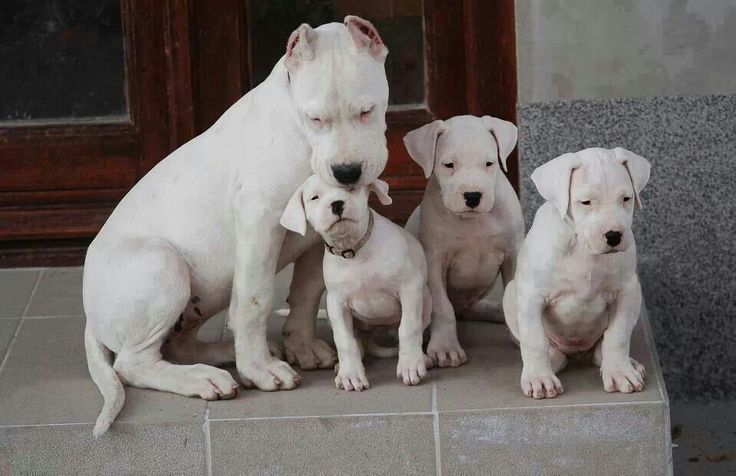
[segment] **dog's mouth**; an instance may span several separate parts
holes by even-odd
[[[337,225],[341,223],[351,222],[354,223],[358,223],[354,220],[350,218],[344,217],[340,217],[331,224],[327,229],[328,231],[330,230]]]
[[[604,252],[603,254],[613,254],[618,253],[623,251],[621,249],[613,248],[609,250]]]
[[[459,211],[455,212],[456,215],[462,218],[471,218],[476,217],[490,213],[491,210],[480,209],[478,208],[473,209],[469,208]]]

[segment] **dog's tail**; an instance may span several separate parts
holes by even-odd
[[[398,345],[389,346],[385,346],[378,343],[377,340],[385,341],[389,338],[396,340],[395,331],[393,330],[377,329],[365,334],[362,339],[364,347],[366,353],[374,357],[381,358],[389,358],[396,357],[399,353],[399,349]]]
[[[89,372],[94,382],[102,393],[104,400],[103,408],[97,419],[93,432],[95,439],[106,432],[121,410],[125,399],[124,388],[116,372],[113,368],[111,351],[94,337],[88,323],[85,329],[85,346]]]

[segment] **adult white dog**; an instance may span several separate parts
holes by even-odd
[[[165,158],[125,196],[89,248],[84,271],[85,341],[90,374],[106,399],[94,431],[97,436],[106,430],[122,407],[124,396],[122,383],[208,399],[232,398],[238,386],[227,371],[195,362],[216,365],[234,359],[243,384],[265,390],[290,389],[298,385],[298,376],[288,364],[270,355],[266,339],[266,320],[271,311],[275,272],[296,259],[290,297],[291,315],[284,328],[286,352],[304,368],[333,366],[334,354],[328,346],[314,337],[314,322],[323,286],[319,265],[323,251],[315,232],[303,238],[286,232],[278,223],[289,197],[313,171],[329,184],[358,186],[370,183],[381,173],[387,160],[385,115],[388,101],[388,87],[384,67],[387,50],[374,26],[362,19],[348,15],[343,24],[333,23],[314,29],[304,23],[289,37],[286,55],[279,60],[269,77],[235,104],[212,127]],[[222,343],[207,345],[197,342],[196,329],[208,318],[229,305],[228,325],[234,331],[235,345]]]
[[[514,277],[517,253],[523,239],[524,223],[521,209],[516,193],[500,168],[506,169],[506,160],[517,143],[517,127],[510,122],[488,116],[458,116],[445,121],[437,120],[407,134],[404,139],[409,154],[422,168],[429,180],[422,203],[413,213],[406,227],[419,237],[428,259],[428,282],[433,302],[431,335],[427,350],[430,357],[440,367],[459,366],[468,360],[458,340],[456,328],[456,315],[471,318],[504,321],[497,306],[493,309],[488,298],[500,272],[504,285]]]
[[[324,256],[323,271],[327,291],[326,304],[338,353],[339,365],[335,381],[337,388],[360,391],[369,387],[362,360],[362,351],[355,334],[373,329],[398,327],[399,341],[399,354],[397,375],[406,385],[417,385],[425,376],[430,362],[422,349],[422,333],[429,323],[431,312],[431,298],[427,284],[427,264],[421,245],[415,237],[368,207],[369,190],[374,191],[384,205],[390,204],[387,184],[378,179],[367,187],[345,189],[328,185],[316,175],[311,177],[294,193],[285,210],[280,223],[288,229],[304,235],[308,221],[324,240],[328,250]],[[371,340],[365,340],[367,350]]]
[[[566,364],[569,357],[591,356],[595,365],[599,366],[605,391],[626,393],[643,390],[645,368],[629,356],[631,332],[639,317],[642,298],[636,270],[636,248],[631,228],[634,205],[641,206],[640,193],[649,179],[650,165],[647,160],[625,149],[589,148],[576,153],[565,154],[537,168],[531,177],[539,192],[547,200],[536,213],[535,220],[520,250],[515,278],[506,288],[503,302],[506,319],[511,332],[520,344],[523,366],[520,383],[524,395],[536,398],[551,398],[563,392],[563,386],[556,375]]]

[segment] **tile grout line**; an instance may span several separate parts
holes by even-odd
[[[209,412],[210,412],[208,401],[207,407],[205,411],[204,416],[203,428],[205,441],[205,454],[206,476],[212,476],[213,473],[212,468],[211,439]]]
[[[28,424],[22,424],[0,425],[0,429],[30,428],[47,427],[56,427],[79,426],[93,426],[95,422],[70,422],[66,423],[50,423]],[[121,422],[124,423],[133,423],[131,422]]]
[[[19,334],[24,320],[33,299],[39,286],[42,277],[44,273],[44,269],[41,269],[39,272],[31,292],[25,305],[19,321],[14,333],[8,345],[7,349],[0,365],[0,373],[4,370],[5,366]]]
[[[49,427],[78,426],[94,426],[95,422],[93,419],[89,421],[75,422],[47,423],[10,424],[0,424],[0,429],[19,428]],[[158,419],[150,421],[138,421],[130,419],[115,420],[115,424],[138,425],[154,425],[174,423],[182,423],[182,418],[173,418],[162,419]]]
[[[373,413],[351,414],[336,414],[332,415],[328,414],[318,415],[297,415],[275,416],[222,418],[210,418],[209,421],[221,422],[236,421],[234,422],[245,421],[278,420],[293,420],[336,418],[376,417],[393,416],[420,416],[432,415],[432,412],[389,412],[385,413]]]
[[[645,314],[646,319],[642,319],[642,315],[639,320],[643,320],[642,324],[644,334],[653,368],[650,373],[656,375],[656,383],[658,384],[660,396],[666,404],[665,414],[664,437],[665,454],[669,456],[669,464],[667,470],[668,475],[673,474],[672,457],[672,442],[671,429],[672,425],[671,421],[670,404],[656,346],[654,338],[648,311],[642,303],[642,314]]]
[[[439,418],[437,406],[437,393],[436,382],[432,380],[432,404],[433,426],[435,454],[436,476],[442,476],[441,453],[440,439],[439,422]]]
[[[32,320],[36,320],[59,319],[81,319],[85,318],[85,314],[69,314],[67,315],[56,315],[34,316],[25,316],[25,319]]]

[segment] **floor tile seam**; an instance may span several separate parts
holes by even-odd
[[[87,362],[86,363],[86,356],[84,362],[62,363],[56,363],[52,364],[48,363],[31,365],[20,364],[7,368],[14,370],[36,370],[40,369],[55,370],[65,369],[72,370],[88,369]]]
[[[19,334],[25,318],[25,316],[36,293],[43,275],[45,271],[41,270],[38,273],[33,287],[25,305],[15,329],[2,360],[0,363],[0,375],[5,368],[11,352]]]
[[[81,319],[85,318],[85,314],[64,314],[60,315],[30,315],[24,316],[25,319],[32,320],[36,320],[59,319]]]
[[[433,432],[435,455],[436,476],[441,476],[442,474],[441,446],[440,442],[439,415],[437,409],[437,393],[436,382],[432,381],[432,404],[433,426]]]
[[[438,410],[439,415],[459,413],[474,413],[494,411],[527,410],[544,410],[552,408],[556,409],[573,408],[590,408],[616,406],[641,405],[660,404],[666,404],[666,402],[661,400],[648,400],[644,401],[616,402],[586,403],[568,404],[556,405],[534,406],[529,405],[519,406],[493,407],[460,409],[442,410]]]
[[[0,375],[1,375],[6,366],[6,363],[9,358],[10,353],[14,346],[16,340],[19,334],[20,330],[23,320],[24,319],[20,318],[17,323],[12,336],[8,344],[8,346],[3,356],[2,361],[0,361]]]
[[[210,415],[208,419],[209,423],[228,422],[257,421],[270,420],[302,420],[326,418],[356,418],[375,417],[398,416],[432,416],[433,412],[383,412],[379,413],[364,413],[342,414],[299,415],[283,416],[241,417],[214,418]]]
[[[94,426],[95,422],[95,418],[92,418],[88,421],[65,422],[47,423],[36,423],[4,424],[0,424],[0,429],[19,428],[49,427],[78,426]],[[146,420],[116,419],[113,426],[117,424],[148,425],[154,425],[175,423],[188,424],[196,424],[198,420],[193,418],[189,419],[180,417],[181,418],[175,418],[162,419]]]
[[[20,267],[18,268],[4,268],[0,269],[0,274],[9,274],[16,273],[20,271],[42,271],[48,268],[46,267]]]
[[[23,310],[22,319],[26,317],[31,304],[36,294],[43,276],[45,275],[46,269],[40,270],[36,278],[34,285],[26,303]]]
[[[669,463],[667,470],[668,475],[673,474],[672,455],[671,422],[670,405],[668,396],[655,343],[648,310],[646,307],[646,318],[643,323],[644,334],[653,368],[651,373],[655,374],[660,394],[667,407],[663,410],[665,423],[663,426],[663,443],[665,454],[669,455],[668,459]]]
[[[213,472],[212,457],[212,450],[210,425],[209,412],[210,414],[209,403],[208,401],[208,406],[204,412],[203,423],[204,440],[205,462],[205,474],[208,476],[212,476]]]
[[[651,372],[655,374],[660,396],[661,396],[664,401],[669,401],[658,355],[656,348],[656,344],[654,340],[648,309],[647,308],[646,313],[647,318],[643,323],[643,328],[649,355],[654,367]]]

